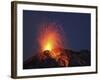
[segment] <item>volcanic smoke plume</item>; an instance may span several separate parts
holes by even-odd
[[[56,65],[59,66],[68,66],[69,62],[70,59],[68,54],[70,53],[68,52],[69,53],[65,53],[63,49],[64,49],[64,47],[67,42],[68,41],[65,41],[64,31],[63,31],[62,27],[58,25],[55,23],[45,23],[41,25],[40,26],[38,33],[38,39],[37,37],[39,46],[40,47],[39,50],[38,56],[40,61],[43,62],[41,61],[45,62],[46,59],[46,61],[49,60],[48,62],[50,63],[50,61],[53,62],[49,65],[53,65],[51,64],[55,63],[54,65],[58,64]]]

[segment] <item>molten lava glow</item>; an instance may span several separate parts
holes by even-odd
[[[42,52],[46,50],[47,50],[51,51],[51,55],[54,57],[55,57],[60,54],[59,50],[60,52],[59,48],[63,48],[64,46],[64,38],[62,32],[63,34],[63,32],[62,28],[54,23],[48,23],[46,24],[41,25],[43,26],[39,26],[41,27],[39,31],[38,40],[41,51]]]
[[[52,49],[52,45],[51,44],[53,43],[49,42],[48,42],[45,47],[44,50],[48,50],[51,51]]]
[[[60,37],[54,32],[52,31],[48,32],[50,31],[46,32],[41,43],[43,44],[41,45],[43,49],[41,50],[45,51],[43,50],[48,50],[52,51],[53,49],[58,47],[57,39],[58,40],[57,38]]]

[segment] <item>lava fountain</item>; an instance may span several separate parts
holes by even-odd
[[[44,53],[48,54],[50,57],[56,60],[58,60],[59,56],[62,57],[60,56],[61,54],[62,49],[64,49],[64,46],[66,43],[64,36],[64,32],[61,26],[60,26],[55,23],[46,23],[42,25],[41,25],[38,32],[38,41],[40,48],[40,52],[43,52],[40,54],[42,58],[46,58],[42,56],[46,55]]]
[[[64,45],[66,41],[63,40],[65,40],[64,37],[64,32],[61,26],[60,26],[55,23],[46,23],[42,25],[41,25],[39,30],[38,41],[40,48],[42,52],[46,50],[50,50],[49,51],[57,54],[52,54],[53,56],[57,56],[58,55],[60,50],[62,49],[60,48],[64,49]]]

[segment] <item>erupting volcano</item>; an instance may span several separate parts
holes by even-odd
[[[39,51],[35,53],[34,51],[34,55],[26,61],[24,63],[24,69],[37,68],[47,68],[62,67],[76,66],[89,65],[90,65],[90,59],[89,55],[87,56],[87,55],[83,58],[84,54],[84,50],[83,53],[83,55],[82,52],[74,52],[70,50],[68,50],[68,45],[65,43],[67,43],[66,39],[67,40],[63,30],[62,27],[54,23],[46,23],[44,24],[39,26],[39,30],[37,32],[37,37],[38,47],[39,45],[38,50]],[[85,51],[85,53],[90,53],[89,51]],[[84,59],[85,57],[88,57],[88,59]],[[80,56],[82,55],[82,57]]]
[[[28,10],[23,10],[23,42],[22,40],[23,44],[23,69],[33,69],[38,68],[36,69],[43,68],[48,68],[67,67],[71,67],[86,66],[90,66],[91,64],[91,22],[91,15],[87,13],[77,13],[71,12],[55,11],[48,11]]]
[[[59,47],[63,47],[63,41],[64,39],[62,33],[64,32],[59,28],[61,27],[53,23],[50,23],[42,25],[39,31],[40,32],[38,38],[39,43],[42,51],[46,50],[50,50],[51,51],[55,48]]]
[[[56,56],[60,55],[61,47],[63,49],[65,43],[64,40],[64,32],[62,28],[60,27],[62,26],[59,26],[55,23],[46,23],[48,24],[43,24],[40,28],[39,30],[38,41],[40,47],[40,51],[42,51],[42,52],[47,50],[51,52],[51,54],[49,54],[53,57],[57,57]]]
[[[66,41],[63,40],[65,40],[64,37],[64,32],[62,28],[60,27],[62,26],[60,26],[55,23],[48,23],[41,25],[39,30],[38,33],[39,31],[38,36],[38,41],[40,48],[39,52],[40,50],[39,56],[40,54],[40,59],[43,60],[49,57],[52,59],[53,59],[58,62],[61,64],[59,65],[68,66],[68,61],[66,61],[70,59],[69,58],[67,55],[65,55],[64,49],[63,51],[64,47],[65,43],[66,45]]]

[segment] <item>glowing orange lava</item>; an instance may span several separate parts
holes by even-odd
[[[38,38],[39,36],[38,40],[40,47],[40,48],[42,52],[46,50],[49,50],[50,51],[52,56],[55,57],[61,53],[59,52],[61,47],[62,49],[64,46],[64,38],[62,32],[63,34],[63,31],[60,26],[59,26],[54,23],[46,23],[48,24],[43,24],[40,29],[39,32]]]
[[[49,40],[45,46],[44,50],[48,50],[51,51],[52,49],[52,42],[50,41]]]

